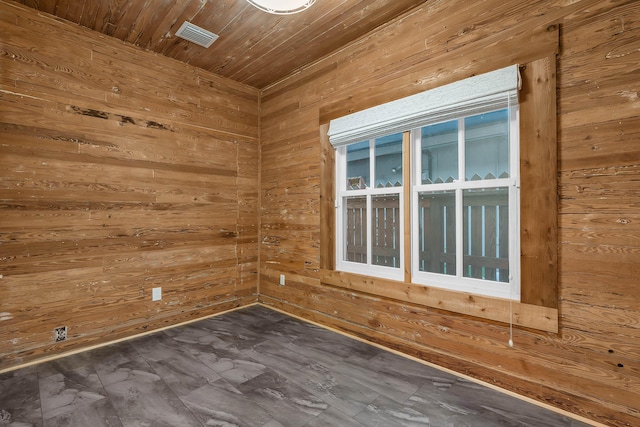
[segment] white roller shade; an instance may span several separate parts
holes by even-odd
[[[518,75],[518,65],[513,65],[508,67],[462,80],[446,85],[332,120],[328,133],[331,144],[335,147],[408,130],[414,128],[465,116],[477,114],[487,111],[504,108],[517,103]]]

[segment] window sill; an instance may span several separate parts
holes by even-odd
[[[558,334],[558,309],[510,301],[506,299],[495,298],[448,290],[416,284],[397,281],[345,272],[322,269],[321,274],[321,283],[351,290],[357,291],[410,303],[444,310],[489,320],[507,323],[511,321],[515,325]]]

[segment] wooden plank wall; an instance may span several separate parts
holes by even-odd
[[[212,314],[257,301],[258,143],[258,90],[37,13],[11,2],[0,1],[0,275],[0,371],[29,361],[101,343]],[[53,343],[53,328],[68,326],[68,341]],[[161,286],[164,299],[152,303],[151,289]]]
[[[431,0],[405,16],[263,91],[261,98],[261,152],[260,301],[295,314],[393,348],[608,425],[623,426],[640,425],[640,241],[640,143],[640,2],[604,0],[548,1],[489,0],[469,2],[464,0]],[[323,156],[318,127],[332,118],[457,79],[483,67],[532,59],[546,48],[540,35],[552,25],[559,25],[559,52],[557,59],[558,191],[558,291],[559,333],[514,328],[514,348],[508,347],[509,325],[407,303],[360,290],[368,283],[359,283],[351,289],[322,282],[323,269],[333,262],[320,259],[321,218],[320,163],[332,161]],[[279,274],[286,274],[286,286],[278,286]]]

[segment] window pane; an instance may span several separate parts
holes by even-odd
[[[400,207],[398,194],[390,194],[386,195],[372,196],[372,264],[400,268]]]
[[[395,134],[375,139],[375,188],[402,186],[402,133]]]
[[[421,129],[422,136],[421,141],[421,183],[426,184],[446,182],[451,182],[458,178],[458,121],[452,121],[426,126]]]
[[[345,197],[344,201],[345,211],[345,218],[344,222],[345,226],[344,238],[345,242],[344,260],[349,261],[363,263],[367,263],[367,243],[366,222],[367,218],[366,205],[366,196],[359,196],[355,197]]]
[[[444,191],[442,192],[431,192],[419,193],[419,267],[420,271],[430,272],[451,275],[456,275],[456,235],[455,212],[455,191]]]
[[[509,261],[508,256],[509,250],[508,215],[508,188],[500,188],[465,190],[463,194],[463,225],[464,257],[463,271],[464,277],[468,277],[503,282],[509,282]]]
[[[363,141],[363,142],[347,145],[347,190],[360,189],[364,189],[370,187],[370,164],[369,141]]]
[[[506,109],[465,118],[465,172],[466,180],[474,180],[504,178],[509,177],[509,134],[508,111]]]

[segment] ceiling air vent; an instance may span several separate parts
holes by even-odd
[[[195,25],[185,21],[178,30],[175,34],[176,36],[197,44],[206,48],[207,48],[220,36]]]

